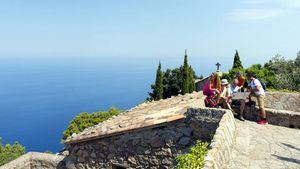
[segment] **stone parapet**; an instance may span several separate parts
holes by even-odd
[[[296,93],[278,92],[266,92],[265,103],[265,107],[273,109],[282,110],[287,110],[296,112],[300,112],[300,93]]]
[[[205,164],[204,168],[207,169],[222,169],[226,168],[228,162],[229,162],[233,144],[234,144],[236,127],[234,119],[234,117],[231,111],[227,110],[221,110],[225,112],[219,123],[219,126],[216,131],[211,142],[210,146],[211,148],[208,153],[205,159]]]
[[[2,166],[0,166],[0,169],[64,169],[63,165],[61,161],[64,159],[64,156],[51,154],[45,153],[30,152]]]
[[[268,123],[270,124],[287,127],[296,128],[300,128],[300,112],[296,112],[292,111],[275,109],[265,108],[266,113],[267,115]],[[259,117],[259,109],[256,107],[246,107],[244,113],[244,115],[245,119],[253,121],[257,121],[257,120]]]

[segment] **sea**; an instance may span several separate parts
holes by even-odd
[[[26,147],[26,151],[40,151],[38,152],[50,151],[56,153],[64,147],[61,143],[62,134],[72,119],[79,113],[84,112],[106,111],[111,107],[116,107],[123,110],[131,108],[140,103],[144,102],[147,97],[150,90],[150,85],[154,82],[156,70],[160,59],[163,63],[163,67],[175,68],[181,65],[183,61],[183,57],[164,59],[149,57],[2,57],[0,60],[0,136],[2,139],[2,144],[13,144],[16,140]],[[203,66],[201,74],[208,74],[215,66],[210,66],[211,70],[204,68],[208,63],[198,63]],[[198,74],[200,74],[197,67]]]

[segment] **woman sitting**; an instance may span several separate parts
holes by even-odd
[[[204,101],[206,106],[209,107],[216,107],[218,102],[218,94],[220,94],[221,90],[221,82],[219,77],[217,73],[213,73],[210,77],[210,78],[205,85],[202,91],[203,91],[203,94],[207,96]]]
[[[231,89],[230,87],[227,79],[222,79],[221,82],[221,92],[219,96],[219,100],[218,104],[223,108],[232,110],[231,109],[230,102],[231,102],[232,94]]]

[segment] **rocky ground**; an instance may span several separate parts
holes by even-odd
[[[237,131],[236,132],[236,141],[234,145],[234,149],[231,156],[232,160],[230,162],[228,166],[229,169],[300,169],[300,130],[277,126],[271,125],[259,125],[254,122],[248,121],[243,122],[236,120]]]

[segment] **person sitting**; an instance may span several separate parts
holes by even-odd
[[[245,79],[241,73],[242,72],[237,72],[235,77],[238,81],[237,87],[238,85],[243,93],[243,90],[244,92],[243,88],[245,81]]]
[[[221,84],[220,79],[217,73],[213,73],[210,77],[208,81],[206,83],[202,91],[203,91],[203,94],[207,96],[204,101],[206,106],[209,107],[216,107],[217,105],[217,96],[220,92],[221,88]]]
[[[221,82],[221,93],[219,95],[219,100],[218,104],[221,105],[222,108],[228,109],[232,110],[231,109],[230,103],[229,105],[232,95],[231,96],[232,91],[231,93],[231,88],[228,86],[230,86],[227,79],[222,79]]]
[[[239,86],[238,85],[239,82],[238,79],[234,79],[230,87],[231,87],[231,90],[229,90],[233,93],[231,95],[233,96],[232,99],[231,105],[234,106],[238,106],[239,108],[239,112],[237,118],[242,121],[246,121],[245,120],[243,116],[245,107],[245,100],[243,99],[236,99],[234,98],[234,94],[241,92],[241,87]]]
[[[259,112],[261,116],[261,120],[258,121],[258,124],[267,124],[266,114],[264,108],[264,102],[265,92],[262,86],[262,85],[258,79],[254,78],[254,77],[253,73],[247,73],[247,75],[246,75],[249,81],[248,86],[248,90],[250,91],[249,100],[250,101],[251,101],[251,97],[255,97],[257,99],[259,110]]]

